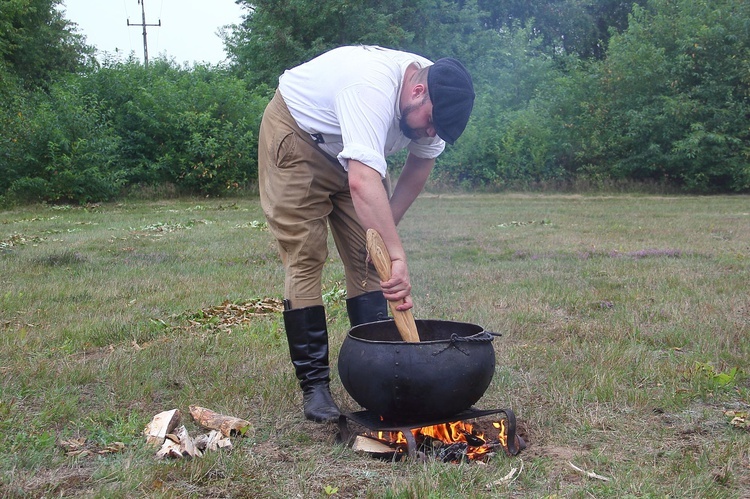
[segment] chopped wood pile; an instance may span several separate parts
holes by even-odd
[[[190,414],[196,423],[209,431],[194,438],[189,435],[187,428],[183,425],[179,426],[181,418],[181,413],[177,408],[157,414],[144,430],[147,443],[160,447],[155,456],[160,459],[167,458],[200,457],[206,452],[232,448],[231,436],[244,436],[250,428],[251,424],[247,421],[242,419],[217,413],[209,409],[194,405],[190,405]]]

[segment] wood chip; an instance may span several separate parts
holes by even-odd
[[[92,454],[91,450],[87,448],[86,438],[80,438],[76,439],[71,439],[62,441],[58,444],[66,450],[66,455],[71,456],[77,456],[81,457],[86,456]]]
[[[599,475],[593,472],[586,471],[578,467],[571,462],[568,462],[569,466],[574,470],[579,473],[590,478],[599,480],[604,481],[610,481],[610,478]]]
[[[227,449],[229,450],[233,448],[233,445],[229,437],[224,437],[217,440],[217,447],[220,448]]]
[[[125,444],[121,442],[115,442],[97,450],[95,444],[89,444],[85,438],[63,440],[58,444],[65,449],[67,456],[83,457],[96,454],[101,455],[116,453],[120,452],[125,449]]]
[[[235,326],[239,326],[253,322],[258,317],[279,313],[283,311],[283,304],[281,300],[273,298],[265,298],[259,300],[242,303],[234,303],[227,300],[220,305],[207,308],[188,318],[189,323],[196,326],[210,324],[222,330],[228,330]]]
[[[228,437],[224,437],[219,430],[211,430],[209,433],[200,435],[194,440],[195,445],[201,452],[211,451],[215,451],[221,448],[231,448],[232,446],[231,442]]]
[[[101,455],[109,454],[114,453],[118,453],[125,449],[125,443],[117,441],[111,444],[96,452]]]
[[[486,485],[486,489],[491,489],[498,486],[504,486],[508,485],[517,479],[520,475],[523,470],[523,459],[519,462],[521,463],[520,468],[512,468],[505,476]]]

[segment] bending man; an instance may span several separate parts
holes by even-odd
[[[412,308],[410,280],[406,257],[396,227],[425,184],[438,155],[461,135],[470,117],[475,95],[470,75],[456,59],[447,58],[432,62],[418,55],[372,46],[336,48],[282,74],[279,86],[262,119],[259,138],[259,180],[261,203],[270,229],[276,240],[285,271],[284,323],[292,361],[303,392],[304,415],[317,422],[336,420],[340,413],[329,391],[328,338],[321,286],[322,270],[327,257],[328,225],[345,268],[348,315],[352,326],[387,318],[387,300],[404,300],[400,310]],[[381,283],[374,268],[366,266],[366,229],[378,230],[392,259],[392,278]],[[386,156],[408,148],[407,160],[392,195],[388,192]]]

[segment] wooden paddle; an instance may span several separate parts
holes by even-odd
[[[366,236],[367,240],[367,248],[371,259],[382,281],[388,281],[391,277],[391,260],[387,249],[379,233],[373,229],[368,229]],[[405,301],[401,300],[399,301],[388,301],[394,319],[399,332],[403,340],[407,342],[418,342],[420,341],[415,321],[411,309],[404,311],[397,310],[397,307]]]

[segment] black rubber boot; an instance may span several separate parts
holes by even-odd
[[[329,387],[330,378],[329,373],[328,338],[324,306],[312,306],[304,308],[283,311],[284,321],[292,362],[303,392],[304,414],[307,419],[317,422],[338,421],[340,412],[331,395]]]
[[[351,326],[354,327],[358,325],[373,322],[380,321],[388,319],[388,308],[387,301],[384,297],[382,291],[372,291],[346,300],[347,310]]]

